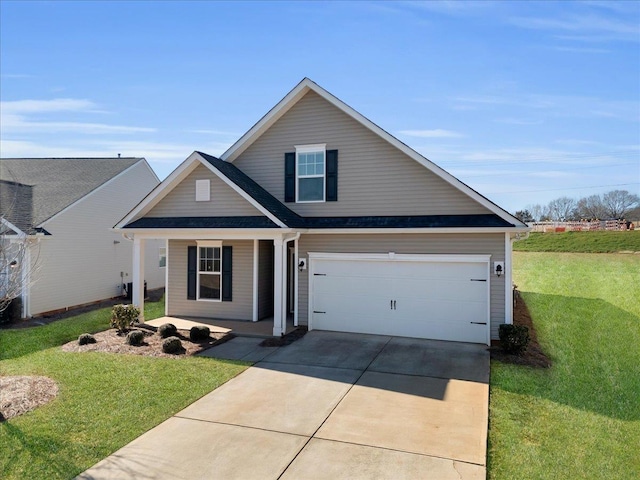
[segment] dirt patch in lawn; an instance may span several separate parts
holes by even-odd
[[[141,355],[155,357],[178,358],[195,354],[201,351],[224,342],[232,338],[232,335],[224,333],[211,333],[209,338],[204,340],[195,342],[190,340],[188,335],[184,335],[179,331],[176,336],[181,340],[184,350],[178,354],[167,354],[162,351],[162,343],[164,340],[156,332],[143,328],[132,329],[138,330],[143,332],[145,336],[142,344],[138,346],[128,345],[125,341],[126,334],[118,333],[116,329],[112,329],[97,333],[93,335],[97,343],[79,345],[77,340],[65,344],[61,347],[63,351],[70,352],[99,352],[125,354]]]
[[[552,365],[551,361],[546,355],[539,344],[536,331],[529,311],[523,299],[516,290],[516,300],[513,313],[514,320],[514,324],[527,326],[529,330],[530,341],[526,351],[520,355],[507,354],[498,346],[491,347],[491,358],[502,362],[541,368],[548,368]]]
[[[4,421],[31,411],[38,407],[51,401],[57,396],[58,390],[57,384],[51,378],[40,376],[6,376],[0,378],[0,422]]]

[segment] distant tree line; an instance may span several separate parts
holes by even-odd
[[[525,222],[550,221],[568,221],[617,219],[621,219],[629,217],[634,220],[640,219],[640,197],[625,190],[613,190],[602,195],[593,195],[577,199],[564,196],[553,200],[545,205],[536,204],[526,206],[523,210],[515,211],[515,216]]]

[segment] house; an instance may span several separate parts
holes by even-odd
[[[522,222],[456,179],[306,77],[219,158],[195,151],[115,227],[134,238],[134,303],[143,304],[139,294],[144,263],[136,251],[152,238],[168,241],[166,315],[273,322],[273,335],[283,335],[288,319],[312,329],[417,337],[488,344],[498,337],[498,325],[512,322],[511,242],[530,229]]]
[[[22,254],[12,260],[11,268],[14,280],[18,282],[22,299],[22,317],[29,317],[122,295],[123,285],[131,282],[131,273],[133,242],[112,231],[113,225],[126,214],[160,182],[144,158],[12,158],[0,160],[0,218],[4,252],[11,252],[20,244],[29,246]],[[148,259],[144,277],[148,283],[148,288],[164,287],[165,268],[159,266],[160,255],[164,255],[164,241],[151,244],[147,254]]]

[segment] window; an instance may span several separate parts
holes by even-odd
[[[166,267],[166,247],[160,247],[159,250],[159,268]]]
[[[222,279],[222,269],[221,248],[220,244],[208,244],[198,243],[198,255],[197,300],[204,300],[220,301],[222,297],[221,293]]]
[[[315,145],[296,146],[296,186],[297,202],[325,202],[325,144]]]
[[[195,185],[196,190],[195,193],[195,202],[204,201],[210,201],[210,179],[204,179],[202,180],[196,180]]]

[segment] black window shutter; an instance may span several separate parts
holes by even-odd
[[[197,246],[188,246],[187,277],[187,299],[192,300],[196,300],[196,286],[197,264]]]
[[[338,150],[326,150],[326,201],[337,201],[338,193],[337,177],[338,175]]]
[[[295,156],[295,152],[285,153],[285,197],[284,202],[295,202],[296,173]]]
[[[232,246],[223,246],[222,249],[222,301],[232,301]]]

